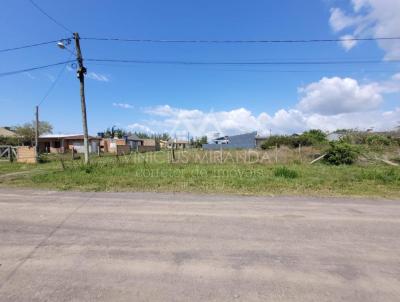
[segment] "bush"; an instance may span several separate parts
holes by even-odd
[[[389,146],[391,143],[391,139],[382,135],[374,134],[375,135],[371,135],[366,138],[366,143],[371,146]]]
[[[290,147],[297,147],[301,144],[303,146],[307,146],[311,145],[311,142],[307,141],[307,139],[297,135],[288,136],[280,135],[276,135],[274,136],[270,136],[261,146],[261,148],[265,150],[266,149],[272,148],[276,146],[279,147],[283,145]]]
[[[352,164],[357,160],[359,152],[358,149],[351,145],[347,143],[343,142],[331,142],[329,147],[327,151],[327,154],[324,159],[329,164],[336,165],[340,165],[344,164],[348,165]]]
[[[366,144],[366,140],[368,136],[368,133],[364,132],[357,131],[353,131],[347,133],[341,137],[340,141],[345,143],[352,144],[358,144],[356,145]]]
[[[309,142],[313,145],[321,144],[327,141],[327,135],[321,130],[317,129],[313,129],[303,133],[301,136],[305,140]]]
[[[287,145],[289,141],[288,138],[288,136],[283,136],[275,135],[267,138],[267,140],[262,143],[261,148],[265,150],[276,146],[280,147],[280,145]]]
[[[0,136],[0,145],[6,145],[17,146],[21,144],[21,143],[18,137],[10,137]]]
[[[296,148],[300,145],[302,146],[306,146],[319,145],[325,143],[327,140],[326,135],[323,131],[314,129],[307,131],[300,135],[295,134],[290,136],[284,135],[280,135],[270,136],[261,146],[262,149],[268,149],[276,146],[280,147],[282,144],[289,147]]]
[[[289,179],[293,179],[298,177],[298,175],[297,171],[289,169],[290,168],[284,167],[279,167],[275,169],[274,174],[277,177],[281,177]]]

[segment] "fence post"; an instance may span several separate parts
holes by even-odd
[[[8,156],[9,162],[12,162],[13,160],[12,153],[12,149],[10,145],[8,148]]]
[[[300,162],[302,162],[301,149],[301,144],[299,144],[299,156]]]

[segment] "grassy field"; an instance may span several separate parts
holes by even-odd
[[[263,161],[254,154],[249,154],[247,160],[244,154],[226,153],[222,155],[218,152],[214,153],[207,159],[204,154],[178,153],[172,163],[171,153],[163,152],[150,153],[116,157],[109,156],[92,159],[90,166],[84,166],[80,160],[73,161],[67,156],[61,161],[59,157],[48,158],[47,162],[36,165],[26,165],[14,163],[0,163],[0,187],[24,187],[65,190],[102,191],[134,191],[189,192],[244,194],[266,195],[273,194],[297,195],[336,196],[363,196],[393,198],[400,198],[400,168],[372,162],[367,165],[361,163],[350,166],[331,166],[320,163],[309,165],[310,153],[294,159],[284,164],[274,162],[273,154]]]

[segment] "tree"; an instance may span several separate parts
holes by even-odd
[[[194,140],[192,139],[190,143],[194,148],[201,148],[203,144],[207,144],[208,142],[207,136],[203,136],[199,138],[197,138]]]
[[[171,138],[169,134],[167,133],[163,133],[155,136],[158,136],[159,139],[165,141],[169,141]]]
[[[135,132],[136,136],[137,136],[142,139],[150,139],[151,137],[150,135],[144,132]]]
[[[35,125],[36,125],[35,121],[30,122],[32,123],[27,123],[15,127],[15,132],[21,139],[24,143],[28,144],[33,145],[35,140]],[[52,126],[49,122],[45,121],[40,121],[39,124],[39,136],[45,134],[53,133],[52,132],[53,128]]]
[[[107,128],[105,132],[104,133],[104,137],[107,138],[113,138],[117,137],[118,138],[122,138],[126,135],[128,134],[125,130],[121,128],[117,128],[114,126],[110,127],[112,128]]]

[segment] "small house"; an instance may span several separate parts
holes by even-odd
[[[171,149],[173,148],[178,149],[187,149],[189,146],[189,142],[185,140],[172,139],[166,142],[166,148]]]
[[[126,138],[127,144],[130,146],[131,150],[138,150],[140,146],[144,146],[143,145],[144,140],[140,138],[135,134],[132,134]]]
[[[39,152],[56,153],[61,153],[70,152],[73,150],[78,153],[84,153],[84,136],[81,134],[48,134],[39,136]],[[97,153],[100,146],[100,138],[92,136],[89,136],[89,153]]]
[[[156,143],[155,139],[143,139],[142,142],[142,146],[138,148],[140,152],[147,152],[156,151]]]

